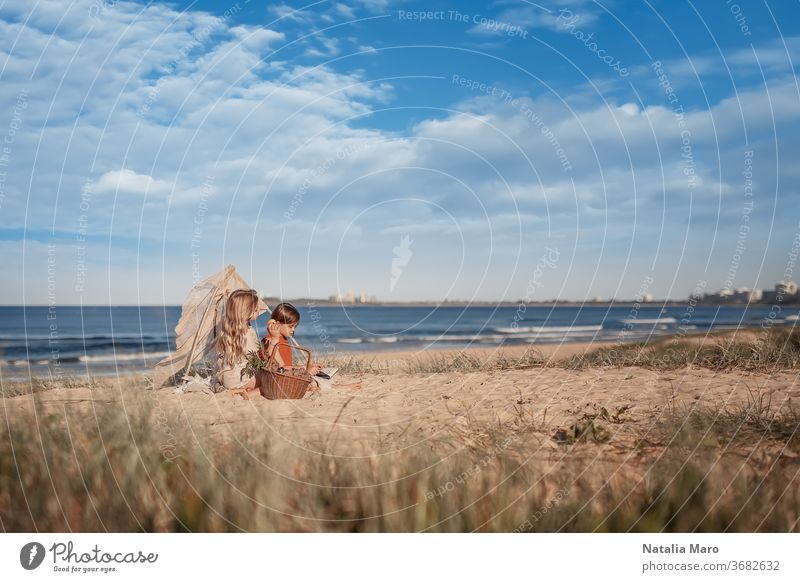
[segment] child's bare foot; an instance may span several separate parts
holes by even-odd
[[[255,397],[260,391],[258,387],[249,387],[244,389],[241,393],[241,395],[245,400],[249,400]]]
[[[361,381],[356,382],[344,384],[336,384],[335,387],[338,388],[351,389],[358,390],[362,388]]]

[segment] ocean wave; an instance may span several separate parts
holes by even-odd
[[[502,333],[512,334],[542,332],[557,332],[570,333],[594,331],[599,331],[603,329],[602,323],[601,325],[567,326],[539,326],[517,327],[496,327],[492,330]]]
[[[175,334],[159,334],[123,333],[103,334],[83,335],[57,332],[55,333],[40,333],[30,332],[26,333],[23,331],[20,333],[4,333],[0,334],[0,341],[16,341],[20,342],[37,341],[48,341],[52,340],[65,341],[90,342],[103,341],[112,342],[116,340],[133,340],[149,342],[174,340]]]
[[[34,365],[67,364],[74,364],[79,362],[79,358],[76,356],[62,356],[57,358],[32,358],[29,360],[11,360],[16,363],[20,362],[22,363],[17,365],[25,366],[29,363]]]
[[[485,342],[501,343],[509,341],[520,341],[542,339],[568,339],[572,341],[595,338],[599,329],[595,326],[583,326],[587,329],[572,328],[568,331],[549,331],[557,328],[542,328],[548,331],[530,332],[525,332],[510,334],[491,333],[487,334],[457,334],[401,335],[388,337],[340,338],[336,340],[337,343],[354,344],[366,344],[427,342],[432,343],[450,343]]]
[[[439,340],[444,341],[454,340],[469,341],[475,340],[482,337],[487,337],[489,336],[478,334],[448,334],[445,333],[437,335],[422,335],[411,338],[418,341],[435,341]],[[505,336],[493,336],[499,338]]]
[[[163,352],[142,352],[138,353],[108,354],[84,355],[79,357],[80,362],[91,362],[95,363],[108,361],[109,362],[140,360],[161,359],[174,353],[169,351],[165,351]]]
[[[674,317],[662,317],[658,318],[649,318],[651,319],[643,318],[627,318],[623,321],[628,324],[632,325],[643,324],[641,325],[662,324],[677,324],[677,319]]]
[[[150,360],[161,359],[172,354],[170,351],[158,351],[160,352],[113,353],[86,355],[65,355],[57,358],[53,357],[47,357],[35,356],[28,359],[18,358],[4,359],[0,358],[0,364],[16,367],[31,365],[41,366],[55,364],[99,363],[102,362],[121,362],[141,360]]]

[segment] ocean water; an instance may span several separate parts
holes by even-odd
[[[760,325],[770,319],[774,325],[796,325],[800,308],[784,306],[779,317],[770,317],[770,306],[694,306],[690,313],[687,306],[667,306],[647,305],[640,308],[587,305],[580,307],[523,305],[519,307],[450,306],[428,307],[394,306],[351,306],[299,307],[301,321],[295,336],[300,344],[309,348],[317,355],[397,349],[418,350],[472,346],[489,347],[493,346],[600,341],[630,341],[649,337]],[[105,375],[147,371],[174,348],[174,328],[180,316],[180,307],[75,306],[1,306],[0,311],[0,380],[57,375]],[[260,338],[266,333],[266,313],[254,323]]]

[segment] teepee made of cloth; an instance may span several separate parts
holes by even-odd
[[[217,356],[215,342],[227,300],[231,293],[239,289],[247,289],[251,288],[237,272],[233,265],[229,265],[225,269],[195,285],[188,295],[183,305],[180,319],[175,329],[176,339],[176,350],[156,365],[153,377],[155,389],[173,385],[176,375],[187,370],[195,363],[204,361],[209,362],[215,361]],[[259,298],[259,314],[271,309]]]

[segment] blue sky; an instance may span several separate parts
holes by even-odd
[[[434,2],[363,0],[311,2],[149,2],[0,0],[0,268],[8,275],[0,291],[1,304],[179,304],[194,283],[232,262],[253,286],[268,295],[323,297],[352,290],[388,300],[443,299],[517,300],[629,298],[644,290],[659,298],[685,298],[697,285],[770,288],[788,273],[800,280],[790,254],[800,231],[800,88],[796,76],[800,53],[800,5],[796,2],[560,1]]]

